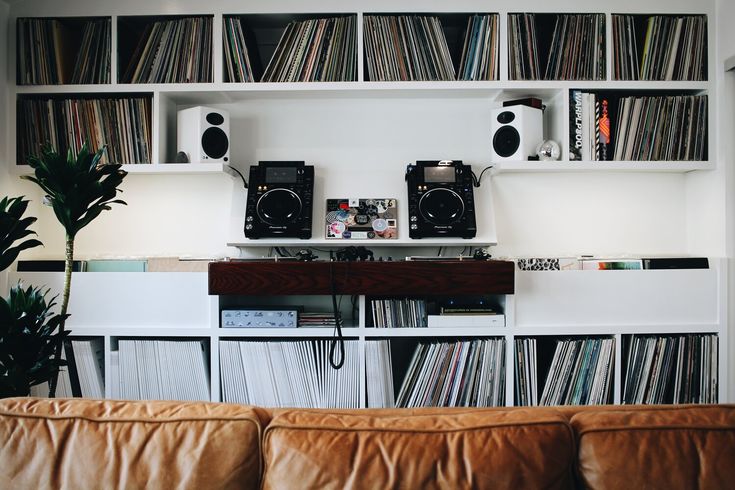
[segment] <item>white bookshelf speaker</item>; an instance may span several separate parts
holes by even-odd
[[[523,105],[514,105],[493,109],[491,113],[492,161],[527,161],[529,156],[535,156],[537,145],[543,141],[543,111],[539,109]]]
[[[185,153],[189,162],[196,163],[207,162],[205,163],[229,162],[230,139],[229,138],[230,120],[228,111],[201,106],[191,108],[178,111],[177,118],[177,151]]]

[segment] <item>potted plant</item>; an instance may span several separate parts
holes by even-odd
[[[114,199],[120,190],[119,186],[127,174],[119,164],[102,164],[101,159],[104,153],[104,147],[91,154],[86,143],[75,154],[70,148],[65,156],[59,153],[49,144],[43,145],[39,156],[30,156],[28,162],[34,171],[34,175],[21,177],[36,183],[46,194],[46,201],[53,209],[55,215],[65,230],[65,279],[61,307],[62,320],[59,333],[64,334],[71,285],[75,238],[79,231],[99,216],[102,211],[111,209],[110,205],[115,203],[126,205],[124,201]],[[56,377],[50,383],[49,396],[54,397],[56,386]],[[55,359],[60,360],[62,345],[58,345]]]
[[[55,353],[62,345],[65,335],[59,328],[65,317],[50,312],[54,304],[53,300],[47,303],[46,296],[47,292],[32,286],[25,289],[19,284],[11,288],[7,299],[0,297],[0,397],[27,396],[32,386],[56,379],[59,367],[65,364]],[[9,198],[0,199],[0,272],[11,265],[21,251],[41,245],[40,241],[28,237],[36,233],[28,228],[37,219],[32,217],[23,217],[29,203],[21,197]]]

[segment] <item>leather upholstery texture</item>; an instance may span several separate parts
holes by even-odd
[[[554,488],[568,489],[573,487],[572,471],[575,454],[574,436],[566,418],[552,409],[472,409],[468,410],[408,412],[404,410],[354,411],[281,410],[275,413],[265,432],[263,450],[265,466],[263,480],[263,489],[308,488],[331,489],[354,488],[376,489],[407,488],[484,489]]]
[[[271,409],[231,404],[175,402],[16,398],[0,400],[0,489],[138,489],[345,489],[579,489],[731,489],[735,480],[735,405],[623,406],[584,407],[365,409],[357,410]]]
[[[676,406],[626,410],[622,409],[579,412],[571,418],[571,422],[577,434],[579,447],[578,470],[583,484],[589,489],[723,489],[735,487],[735,406]]]
[[[260,455],[261,423],[257,410],[247,406],[206,403],[162,402],[135,402],[15,398],[0,401],[0,489],[94,488],[115,489],[147,488],[160,489],[223,489],[236,488],[255,489],[259,486],[261,459]]]

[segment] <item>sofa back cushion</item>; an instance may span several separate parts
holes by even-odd
[[[174,488],[181,489],[258,488],[261,463],[260,450],[261,424],[256,411],[252,407],[206,403],[155,402],[132,402],[17,398],[0,401],[0,460],[4,469],[0,474],[0,488]]]
[[[578,474],[586,487],[591,489],[682,488],[732,488],[735,481],[735,406],[678,406],[622,409],[581,412],[572,417],[571,422],[577,434],[579,448]]]
[[[553,410],[499,409],[322,411],[312,410],[285,410],[275,413],[265,432],[263,452],[265,466],[263,480],[265,489],[300,488],[340,489],[345,488],[476,488],[512,489],[525,488],[569,489],[572,485],[572,469],[575,452],[573,434],[567,420]]]

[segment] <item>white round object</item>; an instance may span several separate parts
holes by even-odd
[[[561,150],[559,144],[552,140],[546,140],[539,144],[536,150],[538,156],[541,161],[554,161],[559,159],[561,155]]]

